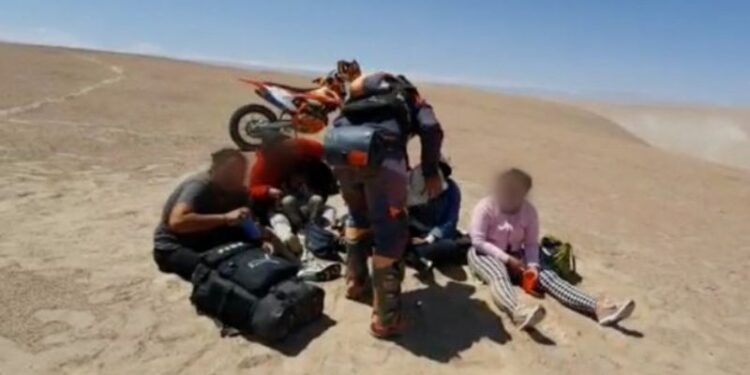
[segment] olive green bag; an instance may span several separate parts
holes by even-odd
[[[583,279],[576,271],[576,261],[571,243],[563,242],[557,238],[552,236],[544,236],[541,241],[540,252],[541,261],[544,267],[552,270],[565,280],[575,285]]]

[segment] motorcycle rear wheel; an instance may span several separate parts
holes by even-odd
[[[237,109],[232,115],[229,122],[229,130],[232,141],[243,151],[255,151],[261,146],[262,142],[259,131],[278,120],[277,115],[271,110],[265,106],[258,104],[247,104]]]

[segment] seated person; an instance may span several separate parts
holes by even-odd
[[[328,182],[319,180],[325,177],[320,168],[328,168],[322,163],[323,148],[321,143],[310,139],[298,138],[291,139],[278,131],[270,131],[263,136],[263,144],[256,154],[256,159],[250,173],[249,193],[253,201],[253,210],[260,219],[266,220],[276,234],[287,246],[290,250],[299,256],[303,249],[294,231],[302,227],[310,219],[316,219],[325,213],[325,200],[332,189],[329,184],[336,184],[331,174]]]
[[[285,197],[281,203],[281,211],[288,216],[296,229],[300,229],[308,223],[315,223],[327,229],[336,223],[336,212],[333,207],[326,205],[328,196],[336,193],[338,188],[330,168],[321,160],[309,160],[299,163],[292,169],[286,182],[281,185]]]
[[[463,263],[466,258],[466,252],[470,246],[470,239],[457,230],[461,200],[461,192],[455,181],[451,178],[452,168],[447,162],[441,161],[439,165],[444,182],[444,189],[440,194],[431,199],[410,199],[409,213],[411,244],[407,258],[418,269],[428,267],[433,263]],[[420,195],[419,188],[423,189],[416,178],[410,178],[410,196]],[[418,167],[411,171],[412,176],[418,177],[422,170]],[[415,264],[414,255],[422,262]]]
[[[156,229],[154,239],[154,258],[160,270],[167,273],[174,273],[186,280],[190,280],[192,273],[200,261],[201,253],[214,247],[231,242],[249,240],[239,225],[250,216],[249,201],[244,185],[247,163],[245,156],[237,149],[221,149],[211,155],[211,165],[208,171],[195,174],[182,181],[167,199],[163,209],[161,219]]]
[[[483,281],[490,285],[493,302],[510,317],[512,322],[520,329],[531,328],[544,318],[545,312],[542,306],[524,307],[519,303],[512,284],[520,279],[524,272],[534,272],[537,279],[537,289],[548,293],[567,307],[595,318],[602,325],[612,325],[626,318],[634,311],[635,302],[629,299],[617,305],[592,297],[561,278],[553,271],[539,265],[539,225],[536,208],[526,199],[532,185],[532,178],[526,173],[517,169],[511,169],[502,173],[497,177],[494,189],[494,194],[481,200],[474,209],[471,220],[470,231],[473,247],[468,252],[468,263],[471,270]]]

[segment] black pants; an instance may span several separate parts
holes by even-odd
[[[179,242],[175,242],[167,244],[166,249],[160,248],[154,250],[154,259],[160,271],[168,273],[176,274],[186,281],[191,281],[192,273],[200,262],[202,253],[215,247],[234,242],[251,242],[239,227],[222,227],[204,233],[202,240],[196,243],[195,247],[186,246]]]
[[[153,255],[156,263],[160,271],[167,273],[175,274],[187,281],[191,281],[192,275],[195,269],[201,261],[201,254],[198,252],[186,247],[180,247],[173,250],[163,250],[155,249]]]
[[[412,245],[411,248],[419,257],[433,262],[436,264],[466,264],[467,252],[471,245],[471,242],[468,236],[462,236],[454,239],[440,239],[428,244]]]

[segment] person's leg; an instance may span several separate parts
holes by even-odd
[[[509,313],[515,311],[518,306],[518,301],[517,296],[510,279],[506,266],[496,259],[479,253],[473,248],[468,252],[468,265],[471,270],[482,282],[490,285],[493,302],[502,310]]]
[[[604,325],[613,324],[628,317],[633,312],[635,305],[633,301],[629,300],[619,304],[611,304],[597,301],[596,299],[564,280],[556,273],[549,269],[541,268],[539,278],[539,284],[542,290],[548,293],[567,307],[589,316],[596,318],[599,323]]]
[[[408,219],[406,212],[406,201],[408,177],[404,160],[389,159],[384,162],[380,169],[368,176],[365,185],[365,192],[369,215],[372,225],[374,243],[373,262],[373,287],[374,295],[373,304],[374,312],[370,331],[374,336],[384,338],[398,333],[403,327],[401,316],[401,285],[404,274],[404,268],[402,258],[409,239]]]
[[[426,259],[436,264],[460,263],[462,259],[466,259],[466,248],[461,246],[455,239],[440,239],[430,243],[422,244],[414,246],[414,250],[420,258]]]
[[[429,244],[418,244],[418,245],[408,243],[407,248],[403,256],[403,258],[405,265],[412,268],[418,272],[418,277],[428,280],[432,277],[431,272],[433,265],[432,260],[423,256],[425,252],[421,249],[424,247],[429,246]]]
[[[154,259],[160,271],[167,273],[175,274],[187,281],[191,281],[192,275],[195,269],[201,261],[201,254],[185,247],[179,247],[172,250],[154,250]]]
[[[323,207],[324,200],[322,196],[314,194],[310,196],[307,200],[306,204],[302,208],[302,212],[305,216],[308,222],[313,223],[317,222],[321,214]]]
[[[300,209],[301,203],[295,196],[291,195],[285,195],[281,200],[281,209],[293,226],[299,228],[304,224],[303,216]]]
[[[335,208],[331,206],[327,205],[323,205],[321,211],[320,215],[319,220],[320,225],[326,228],[330,228],[336,224],[337,218],[337,212]]]
[[[280,239],[273,229],[262,227],[261,232],[262,242],[261,247],[269,254],[283,258],[294,263],[300,262],[300,256],[291,251],[286,243]]]
[[[372,234],[370,228],[370,223],[367,213],[367,205],[364,193],[364,187],[360,182],[357,174],[351,169],[346,168],[335,170],[340,186],[342,197],[348,209],[348,215],[345,226],[344,237],[346,248],[346,281],[347,287],[346,298],[359,300],[364,298],[367,291],[366,287],[369,277],[368,260],[372,252]]]
[[[509,315],[514,325],[521,329],[530,328],[539,323],[545,315],[545,310],[540,306],[536,306],[528,308],[521,305],[519,303],[506,266],[500,261],[493,257],[482,254],[471,248],[468,253],[468,264],[473,273],[482,281],[490,285],[491,296],[496,306]]]
[[[273,213],[269,219],[270,225],[274,233],[284,244],[291,253],[298,257],[301,255],[303,247],[297,235],[293,231],[291,222],[283,213]]]
[[[588,315],[594,315],[597,303],[595,299],[569,283],[561,278],[552,270],[542,268],[539,273],[539,284],[543,291],[547,292],[564,305],[572,309]]]

